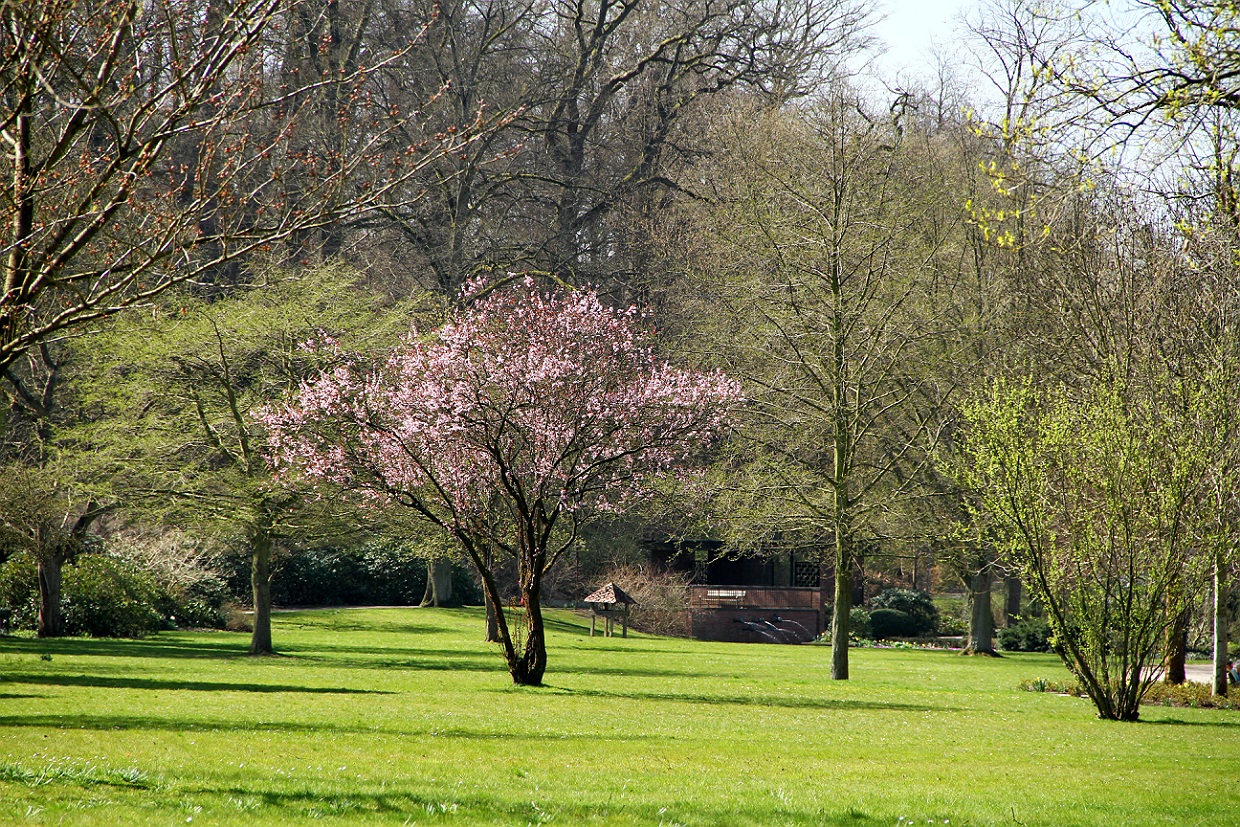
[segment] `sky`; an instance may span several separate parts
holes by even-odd
[[[945,47],[958,33],[960,12],[977,7],[977,0],[884,0],[880,5],[880,12],[886,12],[886,19],[874,27],[873,34],[887,44],[889,52],[878,60],[877,68],[883,75],[891,77],[903,70],[917,74],[928,61],[932,44],[936,42]]]

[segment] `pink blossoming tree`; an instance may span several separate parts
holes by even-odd
[[[677,469],[722,429],[727,413],[740,401],[739,385],[724,375],[677,369],[658,359],[638,311],[609,309],[593,291],[537,291],[529,278],[524,286],[498,290],[458,312],[452,321],[428,336],[412,335],[382,361],[350,364],[302,385],[293,402],[265,412],[275,465],[408,507],[455,538],[480,575],[487,598],[498,611],[498,637],[515,684],[540,685],[546,666],[546,644],[540,604],[543,578],[593,515],[621,509],[641,496],[654,476]],[[506,618],[495,575],[495,554],[516,560],[523,616]]]

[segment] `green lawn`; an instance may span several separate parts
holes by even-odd
[[[279,613],[274,638],[284,656],[255,660],[242,654],[249,637],[230,633],[165,633],[146,641],[0,639],[0,824],[294,824],[316,820],[341,824],[834,825],[1151,825],[1240,824],[1240,712],[1146,707],[1140,724],[1099,722],[1086,700],[1018,691],[1021,679],[1066,676],[1052,657],[1027,654],[986,661],[941,652],[853,650],[851,682],[827,681],[829,651],[824,647],[711,644],[632,635],[627,639],[588,638],[588,623],[568,613],[553,613],[548,686],[537,690],[512,687],[498,654],[480,642],[483,616],[475,610],[376,609]]]

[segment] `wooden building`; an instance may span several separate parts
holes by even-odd
[[[824,632],[830,621],[828,611],[834,587],[833,573],[819,562],[830,549],[799,547],[773,548],[761,556],[729,557],[721,542],[710,540],[648,542],[651,564],[666,570],[687,573],[691,578],[689,593],[690,634],[696,639],[741,642],[792,643],[811,641]],[[861,582],[854,577],[854,592]]]

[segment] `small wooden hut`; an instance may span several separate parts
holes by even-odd
[[[637,602],[614,583],[607,583],[583,599],[591,608],[591,637],[595,634],[596,619],[600,617],[604,618],[604,636],[612,637],[614,620],[618,615],[622,626],[622,637],[627,637],[627,629],[628,609],[630,605],[637,605]]]

